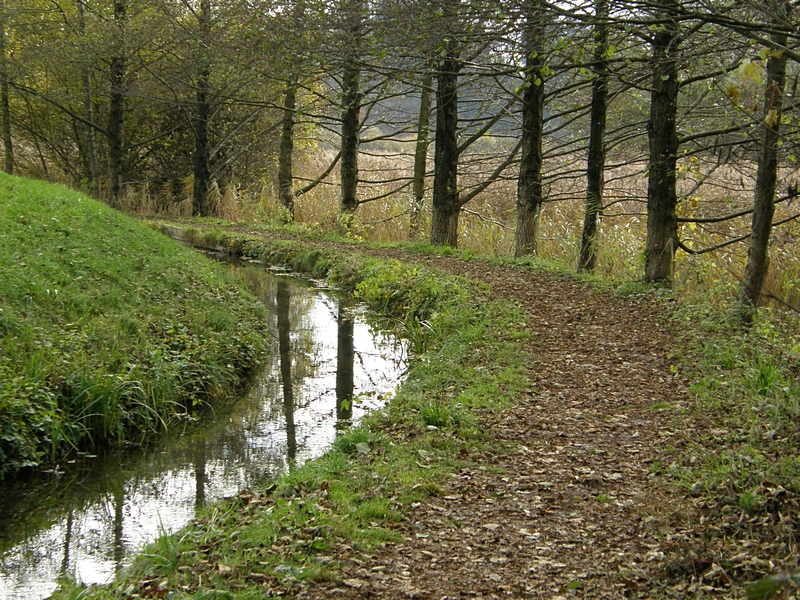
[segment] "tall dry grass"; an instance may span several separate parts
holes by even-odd
[[[597,272],[602,276],[619,280],[635,280],[641,278],[646,227],[646,162],[612,155],[606,174],[605,207],[600,229]],[[398,242],[412,239],[411,222],[412,193],[410,185],[390,194],[413,176],[413,159],[409,154],[371,152],[360,155],[360,206],[346,233],[356,238],[380,242]],[[544,191],[546,199],[541,215],[539,257],[572,268],[577,262],[584,211],[585,180],[582,172],[586,156],[576,153],[544,160]],[[723,164],[716,156],[693,156],[679,161],[679,217],[706,218],[743,211],[752,205],[755,166],[751,164]],[[512,256],[514,249],[516,174],[513,169],[465,205],[459,224],[459,247],[477,254]],[[702,294],[721,305],[734,296],[746,262],[746,240],[695,256],[678,250],[674,266],[675,287],[683,294]],[[273,180],[265,180],[246,188],[233,183],[223,190],[213,187],[208,198],[213,214],[221,219],[243,222],[274,222],[286,218]],[[771,266],[765,292],[796,306],[800,304],[800,259],[796,251],[800,235],[800,224],[794,221],[774,230],[771,246]],[[338,168],[321,183],[295,200],[295,222],[325,231],[340,230]],[[749,231],[750,215],[719,223],[681,224],[680,237],[689,248],[699,251],[745,235]],[[192,177],[185,179],[181,196],[167,202],[150,193],[146,186],[127,189],[122,209],[143,214],[191,215]],[[335,156],[333,151],[318,150],[296,160],[297,188],[316,178]],[[430,223],[431,176],[417,236],[420,241],[427,239]],[[788,218],[797,207],[785,202],[778,205],[775,221]],[[461,182],[467,189],[481,177],[462,177]],[[494,168],[490,161],[484,164],[476,159],[469,164],[482,164],[485,173]]]

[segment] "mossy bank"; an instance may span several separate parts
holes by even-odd
[[[0,427],[0,477],[56,460],[71,449],[96,445],[111,440],[139,441],[201,405],[229,395],[239,389],[267,346],[262,334],[267,317],[265,309],[222,267],[97,201],[60,186],[0,174]]]

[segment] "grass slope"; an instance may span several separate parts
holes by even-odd
[[[252,368],[265,345],[259,333],[266,313],[221,267],[97,201],[60,186],[0,175],[0,425],[0,476],[53,460],[72,447],[96,444],[108,439],[128,439],[164,428],[181,413],[219,395],[233,391]]]

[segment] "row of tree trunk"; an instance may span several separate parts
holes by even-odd
[[[463,3],[438,0],[440,37],[430,48],[422,77],[412,184],[411,235],[417,236],[423,202],[433,100],[435,96],[434,166],[430,239],[432,244],[457,246],[459,214],[476,192],[465,193],[459,186],[459,162],[468,145],[491,127],[491,123],[469,140],[460,142],[459,91],[463,68],[471,61],[469,44],[457,34]],[[678,198],[676,187],[679,150],[678,115],[683,35],[682,23],[687,17],[679,0],[654,0],[646,6],[651,15],[650,108],[647,123],[648,148],[647,229],[644,252],[644,278],[650,282],[668,284],[672,281],[675,252],[684,247],[679,239]],[[537,254],[540,218],[546,199],[543,190],[543,147],[545,136],[545,103],[550,73],[545,58],[549,42],[547,20],[554,8],[540,0],[525,0],[519,5],[520,40],[525,59],[520,88],[513,99],[521,106],[521,139],[505,161],[478,188],[483,189],[513,162],[518,162],[515,256]],[[790,2],[776,5],[766,29],[769,33],[762,130],[747,264],[741,287],[740,299],[745,320],[750,319],[761,298],[769,262],[768,250],[774,211],[787,58],[786,53]],[[107,141],[107,171],[105,197],[113,206],[120,206],[126,150],[123,135],[126,114],[128,50],[126,44],[128,11],[127,0],[112,0],[114,34],[107,61],[110,86],[106,127],[96,122],[83,0],[77,0],[78,36],[84,40],[81,74],[86,161],[89,179],[99,194],[100,177],[95,136],[100,133]],[[327,172],[340,160],[342,214],[351,216],[358,207],[360,133],[364,123],[364,53],[369,41],[368,6],[364,0],[341,0],[342,53],[339,63],[341,150]],[[591,94],[586,170],[585,212],[578,269],[592,271],[596,266],[599,228],[604,205],[605,142],[610,80],[609,0],[594,0],[594,16],[586,21],[592,27]],[[201,217],[209,214],[208,193],[212,181],[209,124],[213,114],[212,0],[197,0],[195,9],[197,50],[194,55],[193,168],[193,212]],[[292,158],[302,70],[295,70],[287,77],[283,99],[278,178],[279,195],[289,217],[293,215],[295,198],[321,180],[295,190]],[[6,172],[15,170],[9,101],[10,82],[7,61],[5,20],[0,18],[0,112]],[[0,0],[0,16],[5,14],[4,0]]]

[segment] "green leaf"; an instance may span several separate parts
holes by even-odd
[[[366,455],[370,453],[371,452],[371,448],[369,444],[365,442],[361,442],[356,444],[355,443],[355,447],[358,452],[358,453]]]
[[[746,595],[749,600],[766,600],[773,597],[781,588],[784,585],[785,581],[770,577],[755,582],[748,586],[746,590]]]

